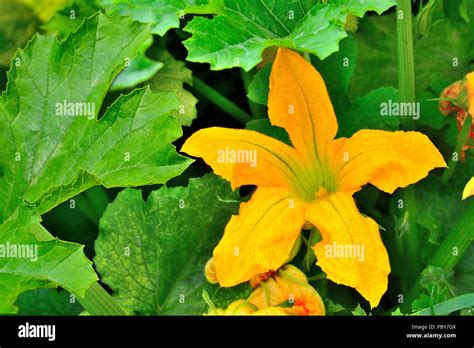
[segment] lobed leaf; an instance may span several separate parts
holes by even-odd
[[[214,71],[238,66],[248,71],[259,63],[263,52],[265,48],[274,46],[285,47],[314,54],[322,59],[337,51],[340,40],[347,36],[344,26],[347,15],[351,14],[361,17],[368,11],[372,10],[381,13],[395,4],[394,0],[369,0],[365,1],[349,0],[332,0],[327,5],[315,0],[299,0],[285,1],[263,0],[222,0],[222,13],[211,19],[199,17],[193,19],[184,29],[194,35],[184,43],[189,52],[188,60],[195,62],[209,63]]]
[[[179,27],[180,18],[187,14],[193,13],[196,14],[209,14],[218,13],[220,9],[220,0],[126,0],[99,0],[100,5],[104,8],[108,14],[113,14],[117,15],[128,16],[137,21],[152,25],[152,33],[162,36],[170,29]]]
[[[92,267],[92,263],[86,258],[83,252],[83,246],[73,243],[64,242],[54,238],[45,230],[38,229],[39,219],[30,209],[20,208],[6,221],[0,227],[0,314],[11,314],[16,313],[18,309],[14,304],[20,294],[27,290],[31,290],[41,287],[55,287],[60,286],[75,294],[83,296],[91,284],[98,279]]]
[[[60,41],[53,35],[35,37],[24,50],[18,52],[8,76],[7,88],[0,98],[0,245],[6,250],[11,246],[26,245],[38,248],[37,260],[29,262],[8,254],[0,258],[0,313],[12,313],[16,311],[14,303],[21,292],[42,287],[62,287],[79,296],[84,296],[87,290],[97,279],[91,263],[84,255],[82,246],[57,240],[40,226],[37,213],[41,214],[92,186],[103,185],[108,187],[141,185],[163,183],[185,170],[191,160],[177,154],[171,142],[181,136],[182,131],[177,119],[169,115],[179,104],[175,93],[154,93],[148,88],[139,89],[117,99],[99,120],[99,112],[104,97],[117,73],[123,69],[125,59],[136,55],[143,43],[151,37],[148,27],[122,18],[111,19],[98,14],[86,21],[79,29]],[[73,113],[69,112],[68,102],[72,105]]]
[[[228,183],[214,175],[210,174],[198,179],[190,179],[188,187],[164,187],[152,192],[145,202],[140,190],[126,189],[119,194],[114,202],[109,205],[100,222],[100,233],[95,245],[96,255],[94,261],[102,278],[114,291],[117,302],[130,313],[145,315],[201,315],[208,309],[202,297],[202,291],[207,290],[216,306],[224,307],[235,299],[248,297],[249,285],[243,285],[230,289],[224,289],[208,283],[204,276],[204,266],[212,255],[212,251],[219,240],[231,215],[237,212],[240,201],[238,193],[232,191]]]
[[[117,99],[100,120],[97,119],[103,98],[117,73],[123,68],[124,59],[135,55],[142,42],[151,37],[147,27],[124,19],[109,19],[100,14],[87,21],[77,32],[73,33],[63,42],[58,42],[54,36],[36,36],[26,49],[18,52],[19,66],[14,65],[9,73],[7,89],[0,98],[0,170],[3,174],[0,178],[0,194],[4,203],[0,206],[0,221],[6,219],[22,201],[35,205],[41,214],[90,187],[101,184],[108,187],[121,186],[133,186],[162,183],[179,174],[190,164],[190,160],[177,154],[171,142],[183,135],[179,123],[169,113],[179,105],[174,93],[154,93],[147,88],[138,90]],[[70,105],[78,108],[73,116],[68,113]],[[145,135],[150,140],[143,142]]]

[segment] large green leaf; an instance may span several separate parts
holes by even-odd
[[[19,308],[18,315],[66,315],[73,316],[78,315],[85,310],[74,297],[66,291],[56,289],[46,288],[44,289],[40,289],[24,292],[18,299],[16,303]]]
[[[97,120],[103,98],[117,73],[123,68],[126,58],[135,56],[139,47],[151,36],[147,26],[121,18],[109,19],[100,14],[90,18],[77,32],[70,34],[64,42],[58,42],[54,36],[36,36],[25,49],[18,53],[19,65],[14,65],[8,75],[7,89],[0,98],[0,194],[3,203],[0,207],[0,221],[6,219],[14,210],[21,200],[36,206],[39,213],[43,213],[67,199],[92,186],[101,184],[108,187],[141,185],[163,183],[182,172],[189,165],[190,160],[177,154],[171,142],[181,136],[182,131],[177,119],[167,114],[178,108],[179,103],[174,93],[154,93],[149,88],[137,90],[116,100],[106,111],[101,119]],[[65,116],[60,107],[66,102],[72,105],[87,106],[90,113],[77,109],[73,116]]]
[[[238,66],[248,71],[260,62],[262,53],[265,48],[273,46],[285,47],[315,54],[322,59],[337,51],[340,40],[347,36],[344,26],[348,13],[361,17],[368,11],[373,10],[381,13],[395,4],[395,0],[331,0],[326,5],[317,0],[296,0],[286,1],[264,0],[221,0],[223,7],[222,13],[213,19],[209,19],[201,17],[194,18],[184,29],[194,35],[184,43],[189,52],[188,60],[195,62],[201,62],[210,63],[212,69],[218,70]]]
[[[38,261],[28,263],[21,259],[3,258],[0,262],[0,278],[3,312],[14,312],[13,303],[21,292],[41,287],[60,286],[79,296],[84,296],[85,292],[97,278],[80,245],[59,241],[42,229],[38,235],[38,219],[23,212],[26,204],[33,205],[39,213],[43,213],[62,202],[88,188],[100,184],[111,187],[162,183],[179,174],[189,165],[190,160],[178,155],[170,142],[182,134],[178,120],[168,114],[179,105],[175,93],[155,93],[148,89],[137,90],[116,100],[98,121],[98,114],[102,100],[115,76],[123,68],[125,59],[136,55],[139,47],[151,36],[146,26],[123,19],[110,19],[97,14],[62,42],[54,36],[36,36],[25,49],[19,52],[8,76],[7,90],[2,94],[0,101],[0,195],[2,202],[0,209],[0,244],[38,245]],[[68,115],[58,107],[69,102],[89,106],[91,113],[78,109]]]
[[[96,255],[94,260],[103,281],[114,290],[116,299],[121,306],[129,312],[145,315],[188,314],[200,315],[206,311],[206,305],[201,296],[204,289],[209,293],[216,306],[225,306],[233,299],[247,297],[249,288],[245,285],[230,289],[221,289],[216,285],[209,284],[204,277],[204,266],[212,254],[213,249],[221,237],[225,226],[231,215],[237,212],[240,201],[238,193],[232,191],[229,184],[215,175],[210,174],[198,179],[190,179],[188,187],[162,188],[152,192],[146,201],[143,200],[141,191],[132,189],[123,190],[107,209],[100,222],[100,233],[95,245]]]
[[[183,88],[183,84],[192,85],[192,71],[186,67],[185,63],[174,59],[172,55],[166,51],[164,51],[159,55],[158,60],[164,64],[164,67],[151,79],[150,84],[153,91],[172,91],[176,93],[180,103],[179,109],[173,112],[173,113],[179,120],[182,125],[190,126],[192,122],[197,116],[196,104],[198,100],[194,96],[193,94]]]
[[[179,27],[180,18],[187,14],[211,14],[220,12],[220,0],[99,0],[100,5],[110,14],[116,14],[124,16],[129,16],[135,20],[143,23],[152,24],[152,33],[162,36],[170,29]]]
[[[147,40],[143,42],[135,57],[126,61],[125,68],[114,80],[110,90],[115,91],[133,88],[151,78],[164,64],[151,59],[146,56],[146,51],[150,46],[153,40],[151,36]],[[77,30],[86,18],[92,16],[100,9],[94,0],[85,2],[80,0],[72,0],[63,8],[54,15],[43,27],[48,33],[57,33],[60,38],[64,38],[69,34]]]
[[[64,242],[54,238],[45,230],[40,227],[39,218],[26,208],[18,208],[11,217],[0,226],[0,313],[4,314],[11,313],[16,313],[17,309],[14,304],[17,298],[22,292],[42,287],[53,287],[60,286],[80,296],[84,296],[90,285],[96,281],[97,277],[92,267],[92,263],[86,258],[83,252],[83,246],[73,243]]]

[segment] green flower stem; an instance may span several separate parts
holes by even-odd
[[[320,273],[318,274],[307,278],[309,283],[310,282],[321,280],[327,279],[326,274],[324,273]]]
[[[256,103],[251,100],[247,97],[248,105],[253,117],[256,118],[261,118],[265,117],[265,107],[262,105]],[[249,87],[255,75],[255,68],[248,72],[243,69],[240,69],[245,92],[248,96]]]
[[[395,246],[397,262],[397,268],[399,273],[402,293],[406,294],[409,290],[409,285],[408,287],[409,282],[408,273],[404,271],[408,268],[405,258],[405,252],[403,234],[401,233],[397,233],[394,238],[395,242]]]
[[[442,175],[442,180],[444,183],[448,183],[452,177],[454,173],[457,166],[462,148],[467,142],[469,138],[470,134],[470,129],[472,125],[472,118],[468,116],[465,121],[463,126],[457,137],[455,148],[455,154],[457,154],[457,160],[454,159],[452,155],[448,163],[448,167],[444,171]]]
[[[320,235],[319,231],[317,231],[315,227],[313,227],[310,234],[309,239],[306,244],[307,248],[305,256],[300,267],[303,269],[304,268],[308,271],[309,271],[312,265],[315,264],[316,258],[316,256],[312,247],[313,246],[322,239]]]
[[[98,282],[95,282],[87,291],[85,297],[82,298],[78,297],[76,298],[83,307],[90,315],[99,316],[123,316],[127,314],[125,312]]]
[[[398,76],[399,84],[400,102],[407,102],[412,103],[416,101],[415,96],[415,75],[414,66],[412,17],[411,0],[397,0],[397,41],[398,63]],[[402,191],[405,211],[406,224],[406,233],[403,237],[406,262],[409,267],[401,271],[407,272],[407,281],[405,277],[401,278],[402,282],[412,284],[416,279],[420,270],[420,240],[416,220],[416,199],[414,186],[410,186]],[[415,122],[413,117],[401,117],[401,121],[402,129],[406,131],[415,129]],[[403,284],[401,288],[406,288],[408,284]]]
[[[467,207],[451,231],[432,257],[429,261],[428,265],[442,268],[446,270],[453,270],[460,260],[474,239],[474,229],[471,227],[474,226],[474,199],[470,198]],[[403,308],[408,311],[414,299],[416,299],[423,289],[420,284],[420,280],[419,278],[405,299]]]
[[[89,314],[98,316],[127,315],[123,310],[115,301],[102,287],[97,281],[88,289],[84,298],[80,297],[75,294],[78,301]],[[39,241],[47,241],[55,238],[39,223],[36,223],[31,226],[31,231]]]
[[[415,78],[413,40],[413,36],[411,0],[397,0],[397,41],[398,63],[398,76],[399,84],[400,102],[408,102],[412,103],[416,101],[415,96]],[[402,128],[405,130],[415,130],[415,120],[411,117],[401,117]]]
[[[217,91],[209,86],[201,80],[195,76],[193,76],[193,89],[201,94],[221,109],[227,113],[240,122],[245,123],[253,119],[254,118],[245,111],[225,97]]]

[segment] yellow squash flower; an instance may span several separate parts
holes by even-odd
[[[466,76],[467,81],[468,101],[468,111],[472,118],[473,116],[474,118],[474,72],[467,74],[467,78]]]
[[[299,269],[292,265],[285,265],[277,272],[259,283],[247,300],[240,299],[235,301],[229,305],[227,309],[215,308],[211,308],[207,314],[210,315],[297,315],[301,316],[316,315],[325,315],[325,309],[324,304],[318,293],[309,283],[305,275]]]
[[[474,177],[472,177],[466,185],[463,191],[462,197],[462,201],[463,200],[471,196],[474,196]]]
[[[390,268],[387,252],[381,240],[377,222],[360,214],[351,195],[369,183],[388,193],[416,182],[425,177],[432,168],[447,166],[442,156],[426,136],[417,132],[360,130],[350,138],[334,139],[338,128],[336,117],[323,80],[314,67],[293,51],[280,48],[271,71],[269,102],[269,118],[273,125],[285,128],[290,137],[293,147],[254,131],[214,127],[200,130],[192,135],[183,146],[182,151],[190,155],[203,158],[217,174],[230,181],[233,188],[243,185],[256,185],[257,189],[249,202],[241,203],[239,215],[233,216],[227,225],[223,237],[213,252],[216,278],[221,286],[230,287],[250,279],[258,274],[279,269],[288,259],[304,225],[308,222],[315,226],[323,239],[313,247],[318,264],[332,281],[353,287],[375,307],[386,290]]]

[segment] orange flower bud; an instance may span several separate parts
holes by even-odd
[[[459,81],[453,83],[447,87],[443,90],[440,96],[442,100],[439,101],[439,109],[442,114],[446,116],[456,113],[461,109],[458,103],[456,102],[461,94],[461,92],[465,87],[460,79]],[[452,100],[445,100],[450,99]]]
[[[296,267],[292,265],[285,265],[273,276],[260,284],[249,297],[248,301],[256,305],[261,310],[271,307],[281,307],[282,304],[289,304],[288,308],[284,307],[284,311],[285,315],[325,315],[325,309],[324,304],[318,293],[313,287],[309,285],[305,274]]]
[[[267,273],[261,276],[267,279],[261,280],[247,300],[242,299],[232,302],[227,309],[216,308],[212,306],[206,315],[325,315],[325,310],[324,303],[316,290],[309,284],[305,274],[296,267],[288,264],[281,268],[278,272]]]
[[[457,127],[460,132],[463,127],[467,117],[473,117],[474,121],[474,73],[468,73],[465,79],[455,82],[443,90],[439,104],[440,112],[444,115],[456,114]],[[471,126],[470,133],[467,143],[461,148],[461,160],[464,161],[467,150],[474,148],[471,144],[472,139],[474,139],[474,126]]]

